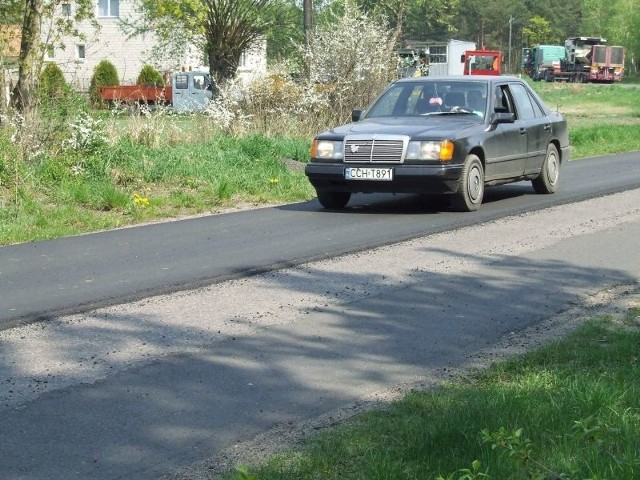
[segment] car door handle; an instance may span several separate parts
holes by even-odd
[[[545,124],[544,126],[544,130],[547,131],[551,131],[551,125],[549,124]]]
[[[527,132],[528,131],[524,128],[520,128],[519,133],[520,131],[520,135],[525,135]]]

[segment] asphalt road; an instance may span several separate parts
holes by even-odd
[[[526,344],[526,328],[537,334],[550,318],[562,327],[566,311],[601,300],[610,301],[621,286],[637,293],[640,276],[640,157],[636,154],[574,162],[565,169],[561,194],[537,197],[527,184],[495,189],[477,214],[460,214],[431,208],[413,197],[369,197],[346,213],[324,212],[314,203],[167,223],[1,249],[2,304],[20,305],[13,295],[22,290],[20,302],[28,307],[48,291],[51,298],[32,311],[52,311],[44,318],[0,331],[0,478],[6,480],[207,478],[218,467],[221,452],[241,452],[241,462],[274,443],[281,445],[288,431],[323,417],[326,425],[367,403],[386,400],[401,387],[434,384],[451,370],[482,358],[494,359],[496,343],[513,338],[512,346]],[[143,295],[144,291],[172,291],[200,283],[208,286],[116,305],[116,300]],[[261,436],[254,451],[245,448],[247,442],[266,432],[276,432],[271,441]],[[75,302],[86,304],[81,313],[66,315],[51,313],[59,307],[73,312]],[[272,266],[298,263],[295,267],[269,271]],[[87,311],[89,303],[114,304]],[[560,205],[533,212],[555,201]],[[358,251],[336,258],[337,252]],[[299,263],[312,257],[325,260]],[[594,194],[598,198],[575,203]],[[265,274],[245,276],[261,269]]]
[[[451,212],[445,206],[412,196],[363,195],[355,196],[348,210],[342,213],[324,211],[316,201],[116,230],[52,241],[37,242],[0,248],[0,330],[24,322],[133,300],[152,295],[172,292],[360,250],[483,222],[501,217],[640,187],[640,152],[575,161],[563,166],[560,191],[553,195],[535,195],[529,182],[490,188],[480,211],[470,214]]]

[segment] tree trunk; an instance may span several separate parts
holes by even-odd
[[[209,58],[210,73],[215,80],[219,84],[235,76],[237,69],[237,60],[229,54],[225,55],[225,53],[209,48],[208,56]]]
[[[8,102],[6,89],[7,85],[5,75],[5,64],[3,56],[0,51],[0,114],[3,113],[4,112]],[[2,116],[0,115],[0,124],[2,124]]]
[[[43,0],[26,0],[24,20],[22,29],[21,46],[19,61],[19,67],[18,80],[13,92],[11,102],[14,107],[21,111],[23,111],[29,107],[33,99],[33,91],[37,73],[38,58],[41,33],[41,27],[43,4]]]

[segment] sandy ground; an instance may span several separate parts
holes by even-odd
[[[482,264],[496,256],[516,256],[541,249],[571,237],[605,230],[630,222],[640,222],[640,189],[610,196],[525,214],[360,253],[312,263],[255,277],[230,281],[192,291],[151,298],[125,305],[118,305],[83,314],[67,316],[45,323],[36,323],[0,332],[0,409],[19,408],[47,392],[93,382],[167,356],[200,351],[223,339],[239,335],[260,335],[261,329],[274,325],[286,325],[323,306],[337,304],[346,305],[369,295],[374,296],[408,282],[425,272],[458,274],[482,269]],[[311,433],[331,426],[369,409],[383,407],[409,390],[430,388],[477,368],[483,368],[496,359],[519,354],[565,335],[588,318],[605,314],[624,315],[630,308],[640,306],[640,287],[637,282],[590,293],[563,312],[526,330],[507,335],[498,344],[472,357],[460,368],[443,368],[435,375],[391,388],[302,424],[279,427],[199,463],[166,476],[172,479],[212,479],[235,464],[253,462],[290,445]],[[339,279],[342,272],[358,272],[361,283],[343,284]],[[214,318],[210,314],[211,305],[225,305]],[[381,271],[385,281],[367,281],[367,277],[380,279]],[[470,237],[483,240],[469,243]],[[285,288],[295,283],[299,288]],[[108,331],[109,335],[94,334]]]

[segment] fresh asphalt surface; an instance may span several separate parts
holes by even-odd
[[[562,168],[561,189],[555,195],[535,195],[530,182],[487,188],[482,208],[477,212],[466,214],[448,211],[446,205],[413,196],[354,195],[347,211],[341,213],[324,211],[316,201],[116,230],[58,240],[31,243],[0,248],[0,330],[25,321],[48,317],[195,287],[309,261],[362,250],[520,213],[640,187],[640,152],[570,162]]]
[[[19,348],[62,314],[207,284],[349,252],[354,252],[547,207],[640,188],[640,153],[573,161],[563,168],[561,189],[556,195],[535,195],[529,183],[491,188],[480,211],[470,214],[455,213],[412,196],[356,196],[347,212],[326,212],[315,202],[198,218],[44,242],[0,248],[0,305],[6,334],[15,325],[45,320],[0,344],[3,402],[0,406],[0,478],[4,480],[77,479],[152,479],[200,460],[273,427],[313,418],[412,378],[419,372],[454,365],[508,333],[563,310],[585,291],[635,282],[640,278],[640,222],[627,223],[591,236],[577,236],[520,256],[517,251],[488,257],[481,278],[465,272],[464,244],[472,243],[462,234],[458,244],[437,245],[444,255],[440,271],[416,271],[412,280],[394,289],[391,269],[380,268],[377,275],[345,270],[328,277],[316,273],[322,291],[332,296],[332,285],[353,284],[354,295],[340,305],[329,302],[288,323],[224,324],[219,339],[176,354],[156,355],[146,362],[134,357],[129,365],[116,365],[115,371],[39,393],[45,374],[28,379],[23,402],[12,397],[20,368],[50,355],[52,372],[80,344],[145,339],[136,348],[147,349],[149,340],[140,333],[161,319],[115,308],[97,317],[101,328],[91,328],[87,319],[64,320],[48,333],[47,342],[31,348]],[[159,304],[179,326],[162,327],[162,337],[189,335],[193,325],[180,326],[193,316],[216,317],[209,303],[187,310],[186,304]],[[277,298],[274,311],[312,293],[301,272],[270,294]],[[233,290],[227,298],[241,305],[246,299]],[[87,353],[80,363],[103,362]],[[367,295],[359,293],[358,281],[367,284]],[[462,264],[459,271],[447,270],[455,260]],[[368,295],[377,289],[383,294]]]

